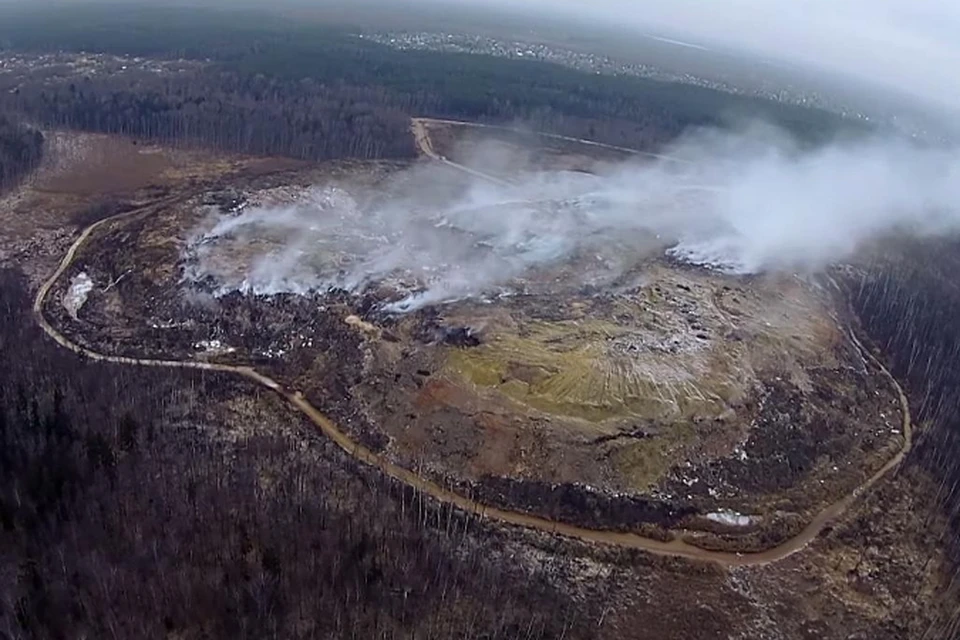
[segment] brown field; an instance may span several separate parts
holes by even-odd
[[[347,431],[403,467],[488,495],[504,506],[517,506],[518,495],[563,485],[610,503],[599,518],[599,526],[626,530],[656,525],[669,532],[705,531],[747,551],[790,537],[817,513],[849,493],[884,464],[902,440],[900,415],[895,392],[882,374],[861,355],[838,320],[834,300],[812,284],[790,276],[732,277],[645,257],[630,271],[636,281],[614,295],[577,294],[574,286],[490,303],[451,303],[398,317],[377,313],[376,291],[361,299],[323,293],[274,299],[238,295],[219,300],[215,318],[208,307],[185,306],[181,270],[189,233],[204,217],[204,203],[228,187],[253,205],[297,200],[301,185],[336,183],[352,189],[377,188],[398,166],[331,163],[323,167],[277,173],[254,179],[248,174],[148,216],[110,226],[87,244],[61,285],[61,297],[75,273],[85,272],[98,284],[78,317],[63,328],[85,343],[111,353],[246,363],[269,362],[269,369],[311,397],[343,407]],[[232,243],[216,256],[218,272],[241,276],[271,242],[267,239],[247,245]],[[530,275],[531,284],[573,281],[585,267],[574,264]],[[616,515],[619,500],[641,501],[645,515]],[[735,526],[706,519],[725,512],[742,514],[750,524]],[[359,317],[368,330],[345,332],[347,318]],[[307,315],[316,305],[327,309],[322,324]],[[468,332],[474,337],[465,343],[445,336]]]
[[[853,490],[887,461],[903,442],[897,397],[886,378],[851,338],[845,308],[821,287],[793,277],[732,278],[654,258],[637,266],[644,278],[617,295],[549,294],[513,297],[491,305],[465,301],[395,317],[378,312],[376,292],[360,298],[339,292],[266,297],[231,293],[208,305],[187,303],[180,279],[184,246],[211,204],[236,195],[280,203],[303,186],[328,181],[376,186],[396,168],[385,164],[331,163],[320,166],[147,147],[119,138],[65,134],[56,138],[57,154],[24,188],[2,200],[4,264],[21,267],[35,287],[49,274],[78,232],[99,217],[158,201],[164,206],[107,225],[91,237],[47,299],[46,316],[69,339],[104,354],[252,366],[307,397],[354,439],[401,467],[493,504],[584,526],[694,539],[698,546],[744,551],[768,548],[794,535],[814,514]],[[945,523],[924,504],[931,480],[909,465],[881,482],[797,554],[757,567],[725,568],[584,542],[489,521],[476,523],[469,536],[493,561],[550,568],[554,586],[594,611],[603,637],[915,638],[937,612],[930,604],[947,583],[936,548]],[[207,408],[208,422],[234,425],[232,439],[290,426],[288,410],[239,385]],[[543,166],[581,171],[612,159],[613,151],[579,147],[532,153]],[[64,293],[81,270],[96,284],[75,320],[63,305]],[[454,149],[476,144],[450,126],[437,133],[437,151],[457,161]],[[755,517],[747,527],[728,526],[703,516],[727,510]],[[300,428],[291,431],[307,451],[318,442]],[[245,255],[234,247],[225,257],[242,264]]]

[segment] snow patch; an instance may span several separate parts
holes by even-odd
[[[225,346],[220,340],[202,340],[194,344],[195,349],[209,353],[229,353],[235,351],[235,348]]]
[[[726,526],[739,527],[745,527],[755,523],[757,518],[751,516],[747,516],[731,510],[722,510],[720,511],[706,514],[706,519]]]
[[[71,285],[63,297],[62,304],[69,314],[74,320],[78,320],[78,314],[81,308],[86,302],[90,293],[94,287],[94,282],[86,272],[82,272],[71,278]]]

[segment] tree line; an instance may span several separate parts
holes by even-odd
[[[906,464],[918,465],[939,483],[935,494],[930,496],[931,513],[946,513],[952,535],[942,540],[955,571],[960,567],[960,455],[960,347],[960,294],[955,275],[960,267],[960,237],[901,239],[859,274],[847,279],[853,305],[867,332],[887,360],[892,373],[900,380],[909,395],[915,428],[915,446]],[[954,609],[952,619],[935,620],[930,637],[955,637],[960,625],[960,609]],[[955,573],[953,590],[941,596],[956,600],[960,592]]]
[[[21,125],[0,113],[0,193],[16,185],[24,176],[37,167],[42,158],[44,138],[40,132]]]
[[[220,150],[265,155],[281,155],[310,160],[350,157],[370,159],[412,157],[416,152],[409,131],[409,117],[400,110],[385,105],[378,88],[343,87],[334,91],[311,83],[281,84],[267,78],[226,73],[200,72],[165,78],[147,71],[129,76],[88,78],[75,81],[23,83],[3,101],[9,109],[22,114],[47,127],[68,128],[141,137],[172,144],[192,144]]]
[[[774,123],[811,144],[863,129],[863,125],[829,113],[700,87],[625,76],[595,75],[544,62],[503,59],[491,56],[395,50],[352,35],[349,30],[321,24],[297,23],[260,13],[178,8],[76,6],[52,12],[33,8],[7,9],[0,27],[0,45],[16,51],[92,51],[131,56],[182,57],[209,62],[200,70],[175,74],[131,71],[74,78],[17,79],[11,87],[0,87],[1,102],[45,124],[203,143],[230,150],[283,154],[312,159],[339,157],[402,157],[414,154],[406,119],[415,115],[511,124],[519,121],[535,129],[644,149],[654,148],[694,126],[725,126],[740,120],[757,118]]]

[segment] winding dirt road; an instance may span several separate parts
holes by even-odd
[[[91,360],[125,365],[213,371],[240,375],[277,393],[306,416],[322,433],[353,458],[438,501],[501,523],[569,537],[590,543],[606,544],[641,550],[658,555],[710,562],[732,567],[768,564],[781,560],[803,549],[829,525],[846,512],[853,503],[900,464],[912,446],[912,425],[908,401],[901,387],[885,367],[851,334],[852,339],[866,357],[880,369],[898,394],[903,414],[903,446],[883,467],[852,492],[823,510],[796,536],[768,550],[752,553],[736,553],[705,550],[678,538],[667,542],[635,534],[604,531],[566,524],[536,516],[486,505],[459,494],[394,463],[353,440],[325,415],[307,401],[301,392],[284,388],[276,381],[250,367],[198,362],[135,358],[105,355],[74,343],[49,323],[42,311],[49,293],[73,262],[78,251],[97,230],[115,221],[147,213],[163,206],[162,202],[102,220],[86,228],[68,250],[56,270],[38,291],[32,309],[42,330],[61,346]],[[430,157],[435,157],[424,128],[422,151]]]

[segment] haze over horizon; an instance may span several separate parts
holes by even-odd
[[[811,66],[856,77],[865,81],[913,95],[935,107],[960,110],[960,4],[944,0],[727,0],[722,3],[707,3],[700,0],[593,0],[528,0],[523,10],[561,13],[582,22],[592,20],[598,25],[632,29],[639,35],[670,35],[678,40],[677,46],[692,45],[709,49],[716,46],[731,47],[770,59]],[[478,0],[429,0],[434,3],[479,6]],[[496,0],[492,3],[507,9],[511,4],[505,0]]]
[[[267,4],[257,0],[179,0],[174,4],[205,5],[281,10],[292,7],[326,10],[340,8],[357,11],[381,5],[392,14],[407,14],[406,19],[416,19],[418,10],[425,16],[424,30],[430,30],[429,19],[446,17],[436,9],[469,8],[490,12],[491,7],[500,9],[505,16],[516,15],[555,23],[565,18],[585,27],[615,28],[625,34],[643,38],[655,37],[688,51],[697,48],[708,52],[725,47],[757,56],[760,63],[788,63],[848,76],[919,99],[929,107],[949,112],[960,110],[960,4],[946,0],[728,0],[721,3],[691,0],[529,0],[520,7],[508,0],[402,0],[386,3],[376,0],[281,0]],[[0,0],[0,5],[37,7],[45,4],[89,4],[88,0]],[[107,0],[124,4],[135,4],[143,0]]]

